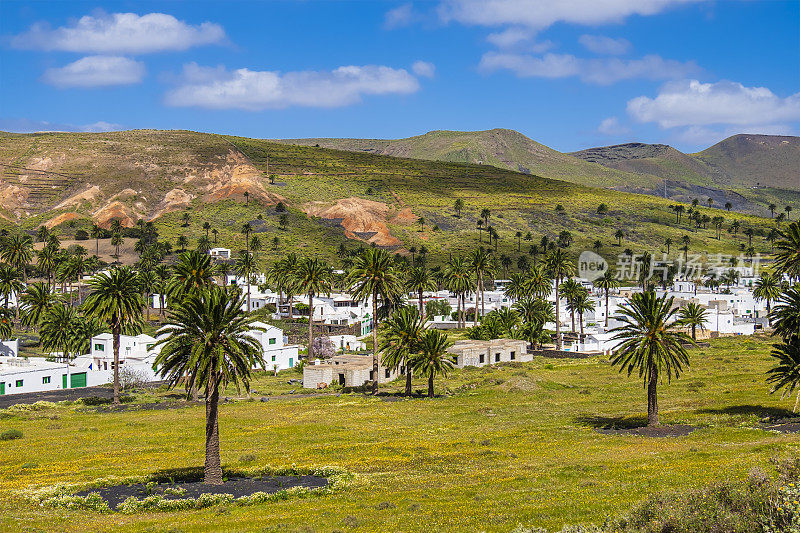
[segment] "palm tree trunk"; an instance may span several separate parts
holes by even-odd
[[[479,278],[479,282],[481,295],[481,317],[485,316],[485,297],[483,281],[482,274]]]
[[[424,315],[423,296],[423,291],[419,289],[418,294],[419,302],[419,306],[420,318],[424,318],[425,313]]]
[[[655,426],[659,425],[658,407],[657,398],[657,381],[658,377],[656,369],[653,369],[648,384],[648,426]]]
[[[693,323],[691,327],[692,333],[692,339],[696,341],[696,325],[694,324]]]
[[[120,386],[119,377],[119,359],[120,343],[121,325],[117,323],[116,317],[114,317],[114,322],[115,324],[112,329],[113,339],[113,354],[114,358],[113,379],[113,404],[118,405],[120,404],[120,397],[119,390]]]
[[[223,480],[220,455],[219,437],[218,410],[219,391],[216,376],[213,376],[209,384],[210,388],[210,393],[206,399],[206,447],[204,473],[204,484],[223,485]]]
[[[474,318],[474,322],[473,326],[477,326],[478,320],[478,305],[480,297],[480,291],[478,286],[476,286],[475,293],[475,297]]]
[[[430,370],[428,378],[428,397],[433,398],[434,396],[434,372]]]
[[[412,371],[410,361],[406,358],[405,365],[406,376],[405,391],[405,396],[410,397],[412,393]]]
[[[251,311],[251,294],[250,281],[248,278],[247,283],[247,310],[249,314]]]
[[[796,413],[798,408],[798,406],[800,403],[800,391],[798,391],[795,404],[793,409],[793,413]]]
[[[573,308],[571,311],[570,309],[571,319],[571,328],[573,335],[576,333],[575,316],[575,312]]]
[[[579,314],[580,334],[580,341],[583,342],[584,338],[584,327],[583,314],[581,311]]]
[[[146,300],[146,319],[149,323],[150,319],[150,318],[151,296],[149,292],[146,295],[147,299]]]
[[[377,396],[378,388],[378,373],[379,369],[378,360],[378,349],[377,328],[378,324],[377,315],[377,291],[373,291],[372,299],[373,303],[373,323],[372,327],[373,345],[373,394]]]
[[[313,293],[309,293],[309,323],[308,338],[309,342],[308,347],[308,361],[310,362],[313,355]]]
[[[608,327],[608,323],[610,311],[609,310],[609,293],[608,289],[606,289],[605,294],[605,328],[607,331]]]
[[[560,351],[562,348],[562,344],[560,330],[560,317],[559,294],[559,281],[560,280],[556,279],[555,290],[555,314],[556,336],[556,349]]]

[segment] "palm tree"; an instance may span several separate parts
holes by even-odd
[[[117,258],[119,257],[119,247],[124,244],[124,240],[120,232],[114,232],[111,237],[110,244],[115,247],[115,252],[114,257]]]
[[[767,372],[768,374],[767,382],[774,384],[771,393],[773,393],[780,389],[785,389],[782,393],[781,398],[790,397],[794,390],[800,387],[800,336],[795,335],[774,346],[770,355],[777,359],[776,365]],[[800,404],[800,389],[798,393],[792,412],[797,412],[798,404]]]
[[[625,234],[624,233],[621,229],[619,229],[615,232],[614,236],[618,241],[618,246],[621,246],[622,239],[623,239]]]
[[[570,310],[571,318],[571,330],[574,336],[576,332],[575,316],[576,310],[573,304],[578,298],[581,292],[585,290],[577,281],[571,278],[567,278],[561,285],[561,295],[566,301],[566,307],[569,312]]]
[[[0,251],[0,258],[21,273],[23,282],[27,281],[25,267],[30,261],[33,255],[33,244],[31,238],[27,235],[13,235],[3,240],[2,247]]]
[[[38,327],[47,311],[58,301],[57,297],[44,282],[40,282],[29,284],[23,293],[19,297],[19,302],[22,309],[23,309],[21,321],[26,328],[33,327]]]
[[[209,232],[211,228],[211,227],[210,223],[206,221],[206,222],[203,223],[202,228],[205,230],[206,234],[206,238],[208,241],[209,237]]]
[[[410,306],[404,306],[396,311],[382,326],[383,334],[380,344],[380,350],[382,354],[381,363],[391,369],[404,368],[406,381],[405,386],[405,395],[409,397],[412,393],[413,360],[415,355],[420,351],[420,345],[422,337],[425,332],[425,320]]]
[[[184,212],[182,215],[182,216],[183,227],[188,227],[189,225],[190,220],[190,216],[188,212]]]
[[[378,311],[377,302],[379,297],[385,302],[392,302],[397,300],[402,291],[402,283],[401,276],[393,267],[390,255],[384,249],[370,248],[355,258],[353,265],[347,277],[347,283],[354,298],[358,300],[366,300],[371,297],[373,312],[373,371],[374,375],[373,386],[373,394],[377,394],[378,384],[378,360],[379,346],[377,338],[378,318]]]
[[[595,281],[595,286],[603,290],[605,294],[605,327],[607,330],[610,311],[609,308],[609,292],[613,289],[619,287],[620,283],[613,274],[609,268],[604,273],[602,277]]]
[[[546,266],[539,265],[535,265],[528,273],[527,277],[528,295],[533,297],[545,299],[549,296],[552,291],[552,278],[550,277]]]
[[[453,357],[447,350],[452,344],[445,332],[438,330],[428,330],[422,337],[419,346],[420,353],[413,360],[414,371],[428,378],[428,397],[434,397],[434,379],[436,375],[440,374],[444,376],[454,366]]]
[[[14,323],[13,312],[9,309],[4,307],[0,307],[0,340],[6,341],[11,339],[14,331],[13,327]]]
[[[679,324],[691,328],[691,339],[696,341],[696,328],[699,327],[702,331],[707,318],[707,314],[705,309],[696,303],[690,303],[685,307],[679,310]]]
[[[213,282],[213,276],[214,270],[212,265],[210,256],[206,254],[202,254],[196,251],[188,251],[180,254],[177,261],[173,267],[173,275],[168,287],[167,292],[170,298],[179,302],[188,294],[200,289],[210,286]]]
[[[218,242],[218,230],[215,228],[214,227],[211,231],[214,237],[214,244],[215,246]]]
[[[40,330],[40,337],[43,348],[50,352],[61,351],[62,355],[61,358],[63,362],[70,362],[70,347],[74,339],[74,333],[78,326],[79,318],[76,309],[71,306],[67,306],[60,302],[48,310],[43,318]]]
[[[308,296],[309,301],[308,336],[308,359],[311,360],[313,356],[313,320],[314,312],[313,299],[315,295],[325,294],[329,295],[332,289],[333,273],[332,269],[323,260],[307,258],[299,263],[295,276],[298,289]],[[377,370],[374,375],[377,382]]]
[[[248,251],[241,251],[236,260],[234,268],[238,276],[244,278],[247,285],[247,313],[251,312],[251,287],[252,277],[257,269],[253,254]]]
[[[771,313],[773,318],[774,334],[787,340],[791,337],[795,337],[800,336],[800,289],[796,286],[787,289],[782,293]]]
[[[478,298],[480,295],[481,305],[481,317],[484,313],[485,309],[485,303],[483,297],[484,291],[483,282],[484,276],[492,274],[492,263],[490,253],[481,246],[470,255],[470,264],[473,271],[476,275],[477,280],[476,287],[476,302],[474,320],[474,326],[477,326],[478,318]]]
[[[459,198],[455,200],[454,205],[454,211],[456,212],[456,216],[460,218],[462,210],[463,210],[464,204],[463,199]]]
[[[580,329],[580,338],[582,343],[585,337],[584,332],[584,313],[595,310],[595,302],[590,298],[587,290],[583,288],[578,294],[571,304],[572,309],[578,314]]]
[[[776,272],[788,275],[791,278],[796,280],[800,279],[800,223],[796,222],[791,222],[785,230],[779,233],[779,240],[775,244],[777,251],[775,255],[775,268]]]
[[[96,256],[99,256],[99,239],[103,231],[97,224],[93,224],[91,231],[91,237],[95,238],[96,242]]]
[[[152,306],[152,300],[151,295],[154,289],[159,284],[159,277],[152,269],[142,269],[137,272],[137,275],[141,291],[144,295],[144,304],[146,311],[146,321],[150,322],[150,309]]]
[[[4,297],[4,307],[9,309],[9,299],[11,295],[18,296],[25,288],[25,286],[19,278],[19,271],[6,264],[0,264],[0,297]],[[19,308],[19,302],[17,302],[17,308]]]
[[[774,213],[777,208],[778,207],[774,204],[769,204],[768,208],[770,212],[771,216],[771,218],[774,218]]]
[[[483,220],[484,224],[488,229],[489,223],[489,218],[491,213],[489,208],[483,208],[480,213],[480,216]]]
[[[688,259],[688,255],[689,245],[691,240],[689,236],[687,235],[683,235],[680,240],[680,241],[683,246],[682,251],[683,249],[684,255],[684,261],[685,263]]]
[[[619,311],[619,318],[624,325],[612,330],[615,334],[614,340],[622,340],[611,362],[612,366],[620,364],[620,371],[627,370],[629,376],[636,370],[647,388],[648,418],[648,426],[659,426],[657,395],[657,386],[662,373],[666,375],[669,383],[673,377],[678,378],[684,365],[689,366],[689,357],[682,343],[691,342],[686,334],[674,328],[679,324],[674,318],[677,311],[673,306],[673,298],[664,296],[659,298],[651,291],[633,294],[629,303],[622,306]]]
[[[768,323],[771,328],[771,302],[776,300],[781,295],[780,279],[769,273],[765,273],[754,283],[753,296],[759,301],[766,301],[766,306]]]
[[[204,388],[206,409],[204,483],[218,485],[224,484],[220,456],[218,410],[219,395],[230,383],[249,392],[251,369],[258,366],[264,367],[263,351],[250,332],[258,329],[253,325],[254,318],[242,311],[243,303],[241,296],[234,297],[224,288],[213,286],[191,295],[169,314],[168,322],[158,332],[167,335],[160,343],[162,347],[155,363],[160,369],[161,376],[167,379],[171,388],[185,380],[186,391]]]
[[[188,239],[187,237],[183,235],[179,235],[176,240],[176,245],[178,249],[182,252],[185,251],[189,243]]]
[[[466,310],[465,295],[475,288],[471,278],[469,263],[464,257],[458,256],[450,260],[446,267],[444,275],[446,282],[446,288],[456,295],[457,301],[458,325],[459,329],[465,327],[465,316]]]
[[[726,202],[724,208],[729,212],[730,212],[733,206],[731,202]]]
[[[297,294],[296,279],[295,275],[299,261],[296,254],[290,253],[284,258],[274,264],[267,274],[267,279],[279,292],[279,299],[285,292],[289,303],[289,320],[293,320],[293,296]]]
[[[789,205],[788,205],[784,208],[786,215],[787,221],[790,220],[790,214],[793,208]]]
[[[410,270],[407,275],[406,284],[407,290],[411,292],[416,293],[418,297],[419,311],[420,316],[424,318],[425,314],[424,310],[423,293],[426,291],[433,291],[437,288],[435,280],[428,269],[421,265]]]
[[[546,267],[549,275],[555,282],[555,306],[556,346],[557,350],[561,350],[562,346],[562,341],[560,331],[560,296],[559,291],[561,282],[573,274],[574,270],[574,266],[569,260],[565,251],[561,249],[556,249],[549,253],[546,259]]]
[[[111,328],[113,339],[114,367],[114,404],[119,404],[119,358],[120,338],[123,328],[131,326],[137,326],[141,322],[142,308],[141,295],[139,291],[137,276],[132,270],[126,267],[118,268],[111,268],[107,273],[96,274],[89,282],[91,291],[84,303],[85,314],[104,322]]]

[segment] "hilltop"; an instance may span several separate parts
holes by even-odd
[[[261,241],[259,257],[269,261],[290,251],[334,259],[337,246],[374,245],[401,252],[425,248],[438,262],[449,254],[468,251],[488,241],[487,231],[478,231],[477,222],[484,207],[491,213],[486,221],[497,233],[496,251],[516,259],[527,255],[543,236],[553,240],[566,231],[575,251],[591,247],[599,240],[601,253],[616,255],[626,248],[662,252],[666,238],[675,241],[690,232],[692,248],[714,252],[739,253],[742,235],[717,239],[714,229],[695,230],[684,220],[679,223],[670,208],[671,200],[582,185],[490,165],[416,159],[186,131],[137,130],[111,133],[68,133],[0,134],[0,219],[4,225],[31,232],[44,223],[69,244],[80,229],[89,230],[94,223],[107,228],[114,218],[129,227],[140,221],[153,221],[162,237],[174,243],[179,234],[187,237],[193,247],[199,237],[208,235],[212,242],[237,250],[245,248],[240,229],[246,221]],[[707,210],[748,227],[765,228],[769,222],[746,214]],[[543,146],[540,160],[565,161]],[[767,251],[769,244],[755,238],[756,250]],[[461,213],[453,209],[457,198],[465,204]],[[592,167],[606,167],[561,155]],[[625,234],[620,244],[614,236],[619,229]],[[132,248],[122,251],[135,258]]]
[[[463,163],[490,165],[505,169],[592,186],[618,186],[635,180],[644,185],[655,183],[656,179],[651,176],[634,176],[627,172],[586,161],[558,151],[537,142],[516,131],[507,129],[492,129],[483,131],[466,132],[460,131],[432,131],[422,135],[397,140],[316,138],[279,140],[278,142],[307,146],[313,146],[399,157]]]

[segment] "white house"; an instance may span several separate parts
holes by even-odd
[[[226,248],[218,247],[216,248],[211,248],[208,253],[212,258],[217,259],[222,259],[226,260],[230,259],[231,255],[231,250]]]
[[[85,370],[73,368],[65,363],[50,362],[40,358],[0,357],[0,395],[4,395],[57,390],[62,389],[83,387],[97,384],[90,381]]]
[[[313,302],[314,306],[313,315],[315,323],[351,326],[357,323],[361,324],[360,337],[371,332],[373,311],[371,301],[355,301],[350,294],[344,293],[333,293],[329,295],[315,296]],[[292,306],[292,316],[300,316],[306,313],[300,313],[299,305],[308,306],[309,301],[307,296],[303,295],[294,296],[291,303],[285,300],[277,306],[276,318],[285,318],[289,316],[289,307]]]
[[[358,339],[355,335],[328,335],[328,337],[337,351],[362,351],[366,349],[366,344]]]
[[[262,322],[253,322],[254,327],[262,328],[264,331],[252,330],[248,333],[259,342],[262,348],[265,362],[265,369],[276,372],[294,367],[299,359],[299,345],[286,345],[287,338],[284,335],[282,330],[274,326],[266,324]]]
[[[121,335],[119,354],[120,372],[124,367],[136,373],[136,377],[142,381],[156,381],[160,379],[153,367],[156,358],[160,351],[160,347],[154,346],[157,339],[145,334],[135,336]],[[107,383],[113,380],[114,361],[113,344],[113,336],[109,333],[103,333],[92,338],[90,344],[90,353],[73,359],[73,364],[76,368],[83,369],[89,374],[90,380],[98,383]]]

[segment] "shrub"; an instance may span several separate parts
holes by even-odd
[[[21,430],[15,429],[9,429],[0,433],[0,441],[6,441],[18,439],[22,438],[23,434]]]
[[[90,397],[85,397],[80,400],[84,405],[89,406],[97,406],[111,403],[111,399],[101,397],[97,396],[88,396]]]
[[[75,240],[81,241],[88,240],[89,236],[88,232],[85,230],[81,229],[76,231],[75,236]]]

